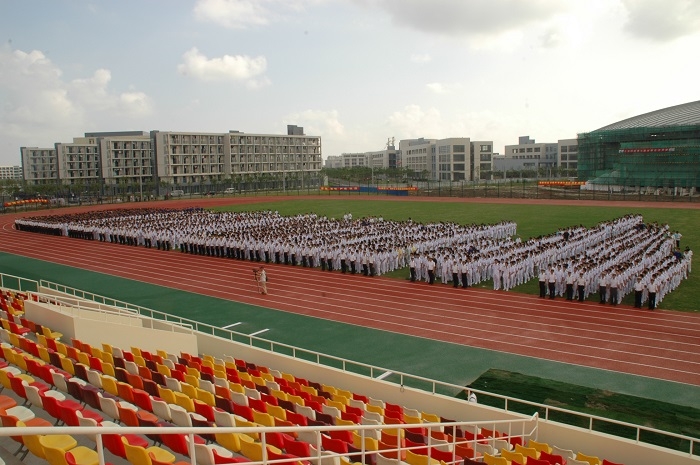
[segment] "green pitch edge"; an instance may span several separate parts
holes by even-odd
[[[350,360],[463,386],[475,380],[484,372],[492,368],[522,373],[533,376],[688,406],[696,406],[700,395],[700,387],[510,354],[424,339],[314,318],[182,291],[6,253],[0,253],[0,272],[35,280],[42,279],[219,327],[241,322],[234,330],[248,334],[267,328],[261,336],[266,339]]]

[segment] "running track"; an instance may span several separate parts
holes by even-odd
[[[587,302],[567,302],[562,299],[550,300],[522,294],[478,289],[456,289],[443,284],[429,285],[398,280],[346,275],[281,265],[268,265],[270,295],[258,295],[251,273],[251,262],[205,257],[68,238],[18,232],[12,228],[14,217],[48,213],[47,212],[3,216],[0,220],[0,251],[154,284],[304,315],[469,346],[684,383],[700,386],[700,315],[660,310],[653,312],[623,306],[613,307]],[[168,203],[168,207],[203,206],[285,200],[282,196],[274,198],[204,199]],[[58,214],[115,206],[64,208]],[[165,206],[161,203],[143,203],[134,206]],[[231,288],[230,282],[243,283],[237,288]],[[602,205],[613,206],[615,202],[603,202]],[[462,199],[439,199],[449,201],[466,201]],[[629,202],[622,205],[635,206]]]

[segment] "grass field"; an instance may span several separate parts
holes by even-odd
[[[664,206],[644,208],[585,206],[516,205],[412,201],[396,201],[342,199],[316,200],[296,200],[232,206],[223,208],[228,211],[275,210],[284,216],[310,212],[339,219],[346,213],[351,212],[354,218],[379,215],[388,220],[404,220],[409,218],[419,222],[431,222],[442,221],[463,224],[481,224],[512,220],[518,224],[518,234],[523,240],[556,232],[560,228],[575,225],[593,226],[602,221],[610,220],[627,214],[636,213],[643,215],[645,222],[667,223],[673,232],[677,230],[683,235],[681,242],[682,249],[688,246],[695,252],[700,244],[700,214],[695,210],[662,208]],[[693,273],[680,287],[665,298],[658,308],[696,312],[700,311],[700,278]],[[532,281],[514,289],[514,291],[532,294],[537,294],[537,283]],[[387,276],[404,279],[407,271],[397,271]],[[632,296],[628,296],[625,303],[631,303]],[[490,287],[490,283],[482,283],[482,287]]]

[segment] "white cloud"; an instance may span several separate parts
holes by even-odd
[[[199,0],[194,8],[195,17],[200,20],[213,22],[225,27],[237,29],[247,27],[253,25],[265,25],[269,23],[268,17],[269,13],[265,7],[263,1],[249,0]]]
[[[305,134],[324,137],[342,137],[345,133],[345,127],[339,120],[339,114],[337,110],[331,110],[327,111],[319,110],[313,110],[309,109],[304,111],[288,115],[284,119],[290,124],[295,124],[304,127]]]
[[[432,92],[436,94],[447,94],[452,93],[461,89],[462,85],[459,83],[448,83],[435,82],[426,84],[426,87]]]
[[[513,29],[519,29],[533,22],[540,22],[568,8],[571,2],[567,0],[436,0],[428,1],[420,0],[356,0],[356,2],[365,5],[370,5],[385,11],[397,25],[433,34],[455,36],[497,35]]]
[[[411,104],[406,106],[403,110],[396,111],[389,116],[388,121],[388,125],[394,134],[400,134],[401,139],[424,137],[431,138],[436,138],[443,137],[445,128],[442,121],[442,117],[439,110],[432,108],[424,111],[419,105]]]
[[[3,97],[3,104],[0,108],[0,135],[20,145],[50,144],[71,138],[87,130],[96,129],[96,125],[113,116],[142,117],[152,112],[151,100],[145,93],[133,91],[118,93],[110,88],[111,72],[106,69],[99,69],[90,77],[67,82],[62,79],[63,72],[41,52],[36,50],[29,52],[0,47],[0,93]]]
[[[438,82],[433,82],[435,83],[430,83],[426,85],[427,88],[433,92],[437,94],[442,94],[448,92],[443,84]]]
[[[244,55],[225,55],[221,57],[209,59],[195,47],[183,54],[183,63],[178,65],[178,72],[186,76],[191,76],[199,80],[208,82],[217,81],[241,81],[251,88],[259,88],[269,84],[269,79],[263,75],[267,68],[267,61],[264,56],[252,57]]]
[[[676,39],[680,37],[697,33],[700,29],[700,2],[693,0],[621,0],[628,13],[628,20],[625,26],[625,30],[632,35],[657,41],[667,41]]]
[[[431,55],[427,54],[412,54],[410,57],[410,61],[414,63],[420,64],[429,63],[432,59]]]
[[[227,28],[236,29],[243,29],[253,26],[264,26],[276,21],[282,20],[287,12],[296,13],[303,10],[310,5],[321,3],[326,0],[198,0],[194,8],[195,17],[201,21],[213,22]]]

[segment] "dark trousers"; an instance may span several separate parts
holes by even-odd
[[[607,295],[607,287],[603,286],[600,286],[599,288],[600,302],[601,304],[605,304],[606,303]]]
[[[545,298],[546,296],[546,287],[547,289],[546,281],[539,281],[539,294],[540,298]]]
[[[617,305],[618,295],[618,289],[615,287],[611,288],[610,289],[610,301],[612,305]]]
[[[416,272],[415,267],[411,267],[410,270],[410,280],[411,282],[415,282],[416,280]]]
[[[457,288],[458,286],[459,288],[459,275],[457,272],[453,272],[455,273],[452,273],[453,283],[453,287]]]
[[[578,285],[578,300],[582,302],[584,301],[585,295],[585,286],[583,285]]]
[[[635,295],[634,293],[635,298],[635,302],[634,306],[637,308],[641,308],[642,302],[642,298],[643,292],[641,291],[635,291]]]
[[[429,282],[430,285],[434,284],[435,274],[434,270],[428,270]]]
[[[322,272],[326,270],[326,258],[324,257],[323,257],[320,259]]]
[[[566,299],[570,301],[573,300],[574,291],[574,287],[573,284],[566,284]]]
[[[656,306],[656,293],[654,292],[650,292],[649,295],[648,306],[649,310],[654,310]]]
[[[555,291],[556,283],[554,282],[550,282],[548,283],[549,293],[549,297],[550,299],[554,299],[555,297],[556,289]]]
[[[347,269],[346,261],[345,259],[341,259],[341,271],[342,273],[346,273]]]
[[[468,284],[467,274],[466,272],[461,274],[462,278],[462,287],[465,288],[469,287]]]

